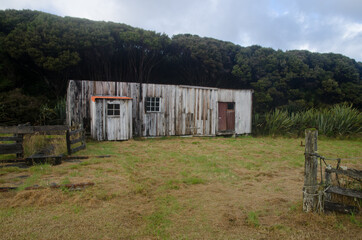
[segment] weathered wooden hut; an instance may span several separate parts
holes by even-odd
[[[111,82],[76,80],[71,80],[68,85],[67,96],[67,125],[73,125],[82,124],[86,127],[90,127],[93,137],[100,140],[119,140],[115,138],[109,138],[112,131],[129,132],[125,135],[120,134],[126,139],[136,136],[146,137],[151,136],[189,135],[210,136],[229,134],[241,135],[251,133],[252,103],[252,90],[241,90],[175,85],[151,84],[143,84],[127,82]],[[119,112],[115,110],[114,101],[119,101],[119,111],[124,119],[133,119],[126,123],[122,120],[118,121],[118,125],[111,129],[107,123]]]

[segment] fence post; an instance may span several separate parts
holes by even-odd
[[[70,131],[69,128],[66,132],[66,139],[67,149],[68,155],[71,155],[71,148],[70,135]]]
[[[16,158],[23,158],[24,156],[24,148],[23,144],[24,134],[14,134],[14,138],[15,137],[21,138],[21,140],[16,140],[16,141],[17,144],[21,144],[22,148],[22,152],[21,153],[17,153],[16,156]]]
[[[308,212],[315,211],[318,201],[318,194],[317,196],[318,188],[317,176],[318,170],[318,160],[316,155],[317,153],[317,143],[318,131],[312,128],[305,130],[305,171],[304,176],[303,199],[303,211]]]

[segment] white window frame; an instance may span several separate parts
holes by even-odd
[[[111,102],[107,102],[107,117],[120,117],[120,103],[116,102],[118,103]],[[112,106],[110,109],[110,105]],[[118,115],[117,113],[118,111]]]
[[[161,112],[161,108],[162,98],[158,97],[146,97],[145,100],[145,109],[146,113],[157,113]]]

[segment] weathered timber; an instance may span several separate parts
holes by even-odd
[[[325,180],[326,182],[325,183],[327,186],[331,184],[331,174],[328,170],[327,172],[327,167],[325,170]]]
[[[113,156],[110,155],[101,155],[97,156],[68,156],[63,159],[67,160],[78,159],[82,159],[97,158],[108,158]]]
[[[75,148],[71,149],[71,154],[72,154],[81,150],[85,149],[86,147],[85,143],[84,145],[83,143],[82,145]]]
[[[53,165],[57,165],[61,164],[62,160],[62,158],[65,156],[62,154],[60,155],[33,155],[25,159],[26,160],[26,164],[30,166],[33,165],[38,164],[42,164],[47,163]]]
[[[331,168],[326,168],[326,173],[333,173],[340,174],[353,178],[357,180],[362,181],[362,171],[355,169],[347,169],[347,170]]]
[[[132,98],[131,116],[132,130],[134,136],[149,137],[179,135],[215,136],[218,130],[218,102],[226,102],[235,103],[235,135],[251,133],[252,101],[252,90],[237,90],[202,87],[153,84],[144,84],[125,82],[77,81],[70,80],[67,91],[67,121],[68,125],[76,125],[83,122],[85,126],[89,126],[91,121],[94,121],[92,117],[91,96],[124,96]],[[160,112],[149,112],[145,111],[145,97],[156,97],[161,99],[160,105],[161,107]],[[101,120],[91,125],[99,127],[106,125]],[[98,115],[105,114],[103,107],[99,112],[93,113]],[[93,111],[99,111],[94,108]]]
[[[23,151],[22,144],[19,144],[16,143],[12,144],[0,144],[0,154],[9,154],[22,153]]]
[[[85,141],[84,140],[83,136],[82,138],[81,136],[80,138],[72,140],[70,140],[70,143],[71,145],[74,144],[81,142]]]
[[[6,136],[4,137],[0,137],[0,141],[22,141],[23,139],[23,137],[19,136]]]
[[[362,199],[362,192],[357,190],[349,189],[344,188],[336,186],[330,186],[327,190],[327,191],[325,192],[330,193],[338,194],[350,197]]]
[[[92,182],[85,182],[85,183],[69,184],[57,185],[59,184],[51,184],[50,187],[53,188],[63,188],[74,189],[78,189],[83,188],[88,186],[92,186],[96,185]]]
[[[71,141],[70,137],[70,133],[69,129],[66,133],[66,142],[68,155],[71,155]]]
[[[88,186],[92,186],[96,185],[92,182],[86,182],[84,183],[69,184],[65,184],[59,185],[54,183],[50,185],[50,188],[55,188],[53,189],[62,188],[66,188],[70,190],[80,190]],[[35,186],[30,186],[25,188],[24,190],[35,190],[42,189],[46,188],[44,186],[34,185]],[[7,192],[11,190],[16,190],[19,188],[15,187],[0,187],[0,192]]]
[[[12,133],[15,134],[26,134],[41,133],[52,134],[53,132],[55,133],[60,131],[64,131],[68,130],[69,127],[65,125],[49,125],[47,126],[0,126],[0,133],[4,134],[8,134]]]
[[[327,211],[331,211],[343,213],[348,214],[354,213],[358,213],[359,211],[358,207],[346,205],[338,203],[336,203],[328,201],[324,201],[324,210]]]
[[[16,140],[16,143],[21,145],[22,149],[22,151],[20,153],[16,153],[16,157],[19,158],[23,158],[24,156],[24,151],[23,142],[24,134],[14,134],[14,137],[19,138],[21,139]]]
[[[99,140],[127,140],[133,137],[132,119],[132,99],[128,98],[112,97],[108,96],[106,97],[99,97],[91,102],[91,133],[93,138]],[[107,112],[108,104],[117,104],[119,107],[119,114],[115,115],[109,116]]]
[[[0,187],[0,192],[7,192],[11,190],[15,190],[18,188],[16,187]]]
[[[85,133],[84,129],[80,128],[81,129],[71,130],[73,131],[68,130],[66,133],[66,140],[68,156],[78,151],[86,148],[84,133]],[[81,146],[77,147],[72,149],[72,145],[78,143],[80,142],[82,143]],[[78,138],[74,139],[71,139],[71,136],[76,136],[74,135],[79,134]]]
[[[83,129],[79,129],[75,130],[69,131],[69,135],[71,136],[75,135],[79,133],[81,133],[85,130]]]
[[[24,158],[18,158],[14,159],[2,159],[1,158],[0,163],[15,163],[26,162],[26,159]]]
[[[303,211],[308,212],[315,211],[317,207],[318,197],[316,194],[318,189],[317,175],[318,171],[318,160],[316,156],[317,150],[317,143],[318,131],[314,129],[305,129],[305,169],[304,176],[303,199]]]

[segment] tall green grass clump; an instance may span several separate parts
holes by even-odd
[[[296,135],[300,136],[304,134],[304,130],[311,127],[319,129],[319,134],[331,137],[355,135],[361,134],[362,126],[362,114],[350,105],[344,104],[336,105],[330,108],[318,109],[313,109],[297,112],[289,112],[286,110],[282,110],[276,109],[264,115],[255,114],[253,120],[253,133],[259,135]]]

